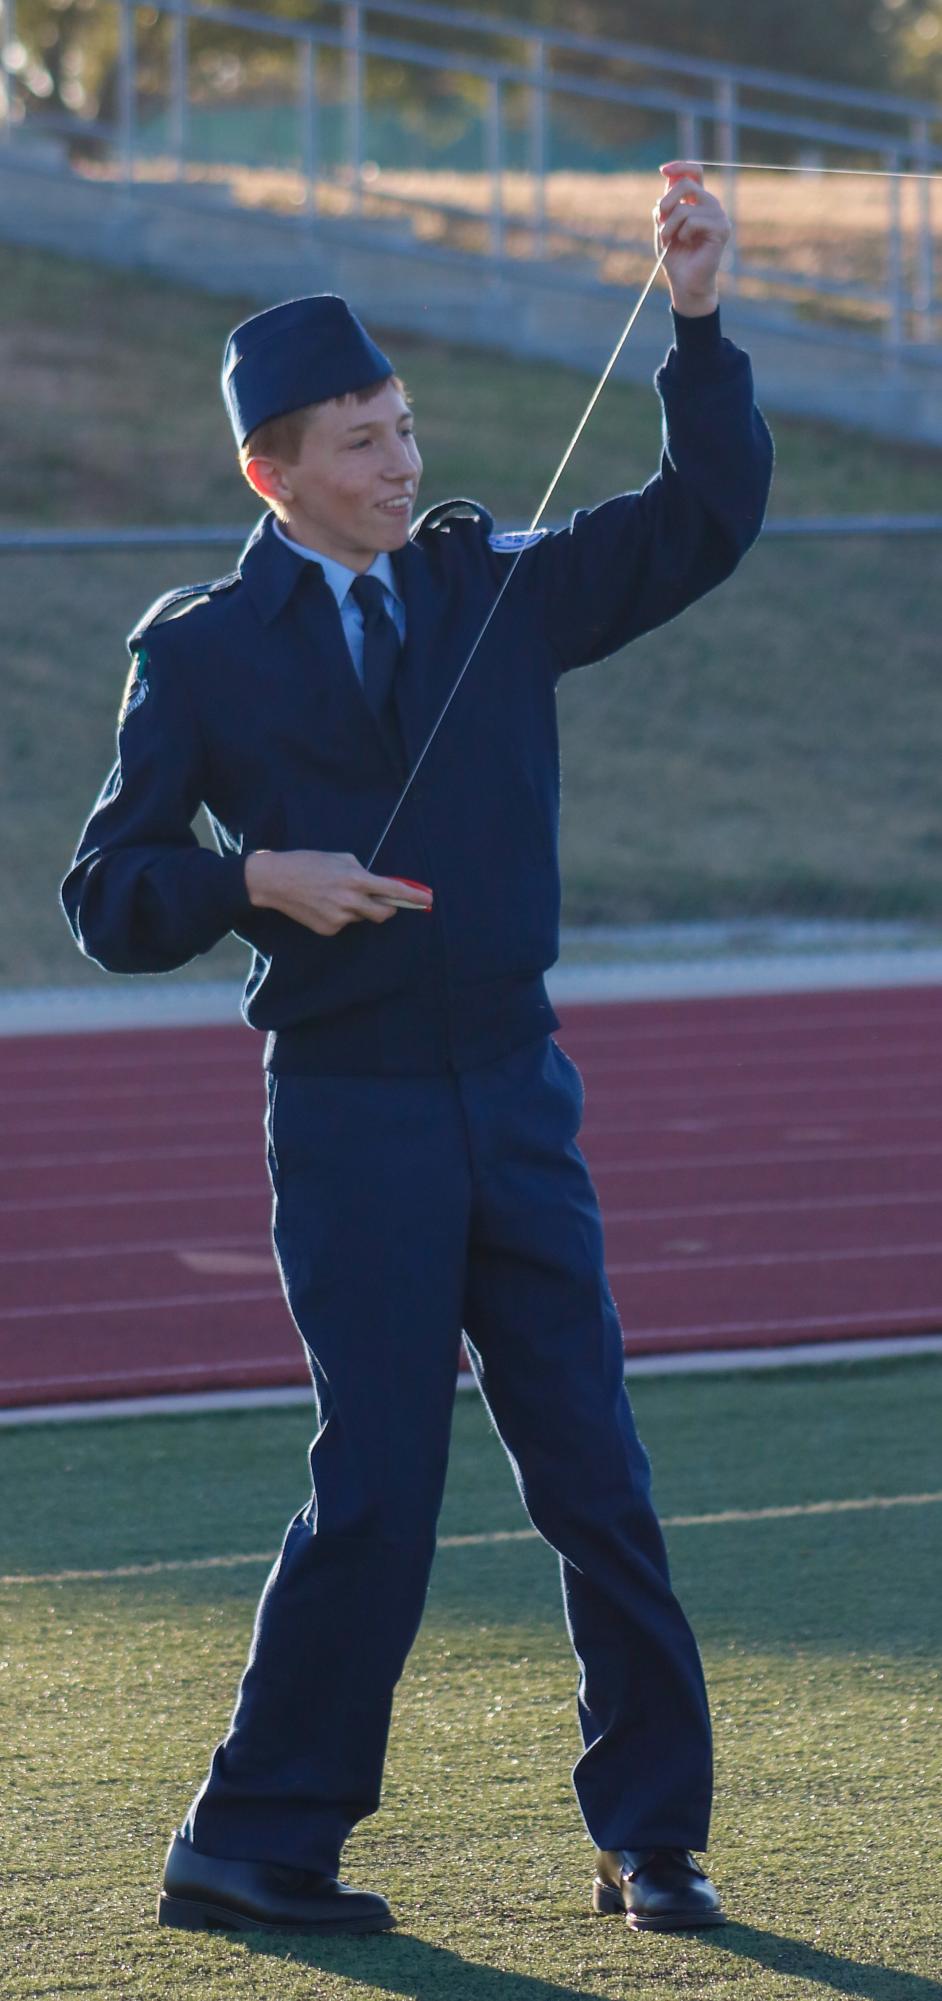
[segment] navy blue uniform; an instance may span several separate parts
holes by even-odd
[[[234,930],[255,948],[242,1011],[267,1036],[269,1165],[275,1194],[275,1242],[290,1306],[308,1350],[319,1407],[312,1501],[291,1525],[264,1595],[233,1723],[189,1818],[198,1849],[334,1871],[345,1834],[377,1804],[391,1697],[422,1613],[444,1475],[460,1328],[535,1524],[560,1553],[568,1624],[582,1670],[579,1705],[585,1748],[574,1777],[586,1825],[599,1847],[705,1846],[710,1796],[709,1718],[696,1646],[673,1592],[622,1375],[621,1330],[604,1274],[599,1207],[576,1142],[581,1082],[548,1034],[556,1025],[542,977],[558,953],[558,770],[555,695],[558,677],[666,621],[729,575],[760,529],[771,472],[771,440],[753,401],[749,359],[720,335],[717,319],[677,322],[677,341],[656,381],[665,411],[665,449],[658,477],[526,542],[515,575],[375,867],[432,885],[435,912],[351,925],[331,939],[248,903],[241,856],[257,848],[371,852],[402,785],[520,547],[471,502],[431,509],[393,561],[406,612],[406,640],[395,689],[402,753],[373,716],[348,653],[336,601],[320,573],[260,523],[233,575],[161,602],[136,629],[116,766],[87,825],[62,897],[81,948],[114,971],[171,970]],[[204,801],[220,851],[200,850],[190,824]]]

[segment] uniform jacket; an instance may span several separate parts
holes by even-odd
[[[513,577],[417,780],[374,865],[379,873],[420,879],[434,887],[434,915],[400,911],[383,926],[357,922],[330,939],[248,901],[242,856],[257,848],[352,852],[366,863],[402,787],[402,758],[371,712],[346,647],[337,604],[318,567],[286,548],[264,516],[232,574],[159,601],[129,636],[134,661],[119,725],[117,761],[89,819],[61,894],[81,950],[114,972],[157,972],[180,967],[233,930],[254,948],[242,1009],[249,1024],[269,1032],[267,1059],[274,1070],[427,1073],[488,1062],[556,1026],[542,977],[557,956],[559,915],[557,683],[563,672],[600,659],[675,615],[731,574],[761,527],[771,474],[772,442],[754,403],[749,357],[720,335],[717,318],[676,321],[676,342],[655,379],[665,415],[661,470],[646,486],[575,514],[567,527],[526,538]],[[395,695],[406,757],[415,759],[520,549],[520,537],[495,535],[491,516],[477,503],[453,502],[429,510],[393,561],[406,606],[406,640]],[[200,847],[191,824],[204,803],[219,852]]]

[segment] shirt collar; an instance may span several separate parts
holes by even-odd
[[[311,561],[320,565],[327,583],[341,608],[353,581],[360,573],[319,551],[293,541],[285,532],[280,523],[275,519],[273,532],[277,539],[303,561]],[[395,599],[401,598],[395,579],[389,554],[380,551],[365,574],[376,577]]]
[[[340,605],[356,573],[334,560],[290,542],[277,528],[276,517],[269,511],[258,522],[239,559],[239,573],[262,620],[270,623],[285,606],[308,561],[318,567]],[[381,552],[369,569],[402,604],[403,598],[389,553]]]

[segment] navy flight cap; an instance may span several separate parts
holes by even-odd
[[[393,375],[393,367],[344,300],[332,293],[289,300],[251,317],[230,333],[223,361],[222,392],[239,448],[260,424],[300,408],[360,389]]]

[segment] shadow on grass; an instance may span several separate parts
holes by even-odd
[[[937,1981],[902,1969],[864,1962],[814,1946],[803,1940],[729,1921],[721,1930],[700,1934],[706,1944],[790,1978],[823,1985],[835,1993],[866,1997],[871,2001],[940,2001],[941,1988]]]
[[[474,1962],[446,1948],[432,1945],[401,1931],[385,1937],[381,1945],[361,1938],[303,1939],[241,1934],[238,1943],[253,1952],[307,1966],[391,1995],[408,1995],[411,2001],[523,2001],[599,2001],[599,1992]],[[781,1975],[826,1987],[833,1993],[866,1997],[866,2001],[940,2001],[940,1983],[898,1968],[870,1964],[814,1947],[803,1940],[737,1923],[728,1923],[720,1930],[695,1933],[698,1942]],[[627,1950],[637,1943],[629,1936]]]
[[[237,1942],[253,1952],[290,1961],[390,1995],[407,1995],[411,2001],[466,2001],[599,2001],[598,1990],[582,1989],[514,1971],[506,1971],[465,1959],[461,1954],[427,1943],[404,1931],[386,1935],[381,1941],[334,1937],[330,1940],[271,1938],[241,1933]]]

